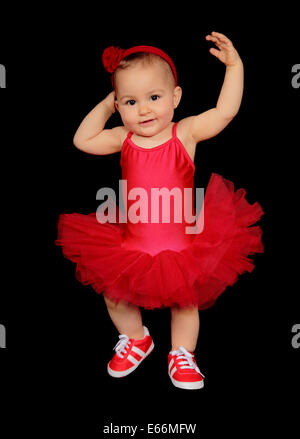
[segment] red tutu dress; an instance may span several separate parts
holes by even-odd
[[[177,306],[182,307],[196,305],[200,310],[210,308],[227,286],[234,284],[242,273],[252,271],[254,267],[253,261],[247,257],[255,253],[262,253],[264,249],[261,239],[262,231],[260,225],[253,226],[264,213],[258,201],[251,205],[245,200],[246,193],[244,189],[235,190],[232,182],[215,173],[211,175],[205,194],[204,201],[200,215],[191,223],[192,218],[183,209],[195,216],[194,201],[194,180],[195,166],[176,134],[176,122],[172,131],[172,138],[161,145],[148,149],[135,145],[131,139],[132,132],[128,133],[121,151],[122,183],[122,191],[125,207],[123,215],[116,205],[116,222],[99,223],[97,213],[85,215],[76,213],[60,215],[58,222],[58,239],[54,242],[61,247],[65,257],[76,263],[76,278],[85,285],[91,285],[98,294],[103,293],[116,302],[123,300],[148,309]],[[168,222],[163,215],[161,196],[158,207],[150,188],[166,188],[170,194],[174,187],[184,195],[184,188],[192,188],[192,210],[187,208],[191,203],[191,198],[182,196],[181,208],[174,212],[175,196],[169,196],[170,217]],[[129,220],[134,212],[144,220],[137,222]],[[187,227],[191,228],[194,224],[201,233],[187,233]],[[144,200],[143,204],[136,210],[137,200]],[[139,189],[139,198],[134,191],[129,197],[131,190]],[[177,220],[181,209],[182,221]],[[145,217],[145,207],[148,213]]]

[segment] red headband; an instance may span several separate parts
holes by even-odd
[[[105,49],[102,55],[102,62],[105,68],[108,72],[112,73],[112,84],[113,82],[113,73],[117,68],[121,60],[134,53],[143,52],[152,53],[159,56],[165,60],[170,66],[172,70],[174,76],[175,82],[176,87],[177,85],[177,73],[174,64],[169,56],[165,52],[155,47],[142,45],[140,46],[136,46],[125,50],[118,47],[111,46]]]

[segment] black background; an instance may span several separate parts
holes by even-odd
[[[246,433],[269,433],[280,430],[287,435],[296,430],[297,409],[294,398],[299,394],[299,350],[292,348],[292,326],[300,323],[298,281],[298,196],[299,90],[292,87],[292,66],[300,62],[295,12],[287,8],[262,12],[249,3],[235,10],[212,8],[207,12],[200,6],[172,6],[163,13],[158,6],[151,5],[136,10],[132,4],[120,11],[117,4],[105,10],[99,6],[72,7],[68,14],[53,6],[43,11],[19,10],[2,16],[0,62],[7,70],[7,89],[1,89],[2,201],[2,218],[3,282],[0,299],[0,323],[6,326],[7,348],[1,350],[3,427],[7,425],[11,434],[15,431],[73,435],[79,432],[87,438],[105,437],[103,427],[108,424],[131,425],[191,423],[197,425],[197,437],[225,434],[241,437]],[[172,386],[167,373],[167,354],[170,348],[170,310],[143,311],[144,323],[151,331],[156,347],[149,359],[133,374],[119,381],[107,376],[106,368],[118,335],[107,315],[102,297],[75,279],[75,268],[54,245],[58,215],[63,212],[90,213],[98,207],[95,196],[98,189],[105,186],[117,189],[121,178],[120,153],[107,156],[92,156],[79,151],[72,144],[73,135],[84,116],[111,91],[110,78],[101,63],[101,54],[109,44],[126,48],[140,44],[157,46],[166,51],[174,61],[184,95],[173,120],[199,113],[215,106],[226,68],[207,51],[211,45],[204,37],[213,30],[221,32],[230,38],[239,52],[245,66],[245,91],[240,111],[232,123],[219,135],[197,145],[195,187],[205,187],[212,172],[219,173],[247,191],[247,200],[251,203],[258,201],[266,212],[261,221],[265,253],[254,257],[256,266],[253,273],[244,275],[218,299],[214,307],[200,313],[200,334],[196,354],[200,368],[206,376],[204,389],[200,391],[183,391]],[[122,123],[116,113],[108,122],[108,128]],[[141,431],[137,437],[147,437]]]

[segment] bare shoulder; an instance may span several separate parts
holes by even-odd
[[[120,142],[121,146],[122,146],[127,136],[129,131],[123,126],[119,126],[114,128],[113,129],[118,136],[119,136],[120,140]]]
[[[196,148],[197,144],[191,134],[191,125],[193,121],[193,117],[188,117],[179,121],[177,127],[177,136],[185,148],[191,159],[194,161],[195,153]]]

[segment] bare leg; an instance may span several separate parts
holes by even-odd
[[[171,329],[172,351],[177,349],[182,346],[189,351],[192,352],[195,350],[197,342],[199,332],[200,324],[199,312],[197,307],[181,308],[171,308]]]
[[[130,338],[136,339],[140,339],[144,338],[144,332],[141,313],[140,308],[134,305],[124,302],[115,303],[108,298],[104,294],[104,298],[107,308],[108,312],[113,323],[120,334],[126,334]]]

